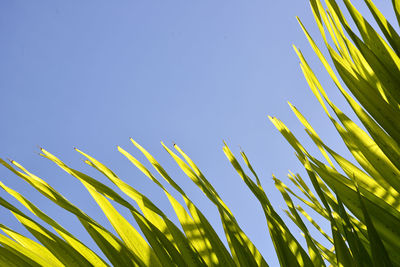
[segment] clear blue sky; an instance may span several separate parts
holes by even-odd
[[[291,44],[301,47],[329,92],[343,110],[348,110],[309,47],[294,16],[298,15],[320,43],[320,39],[307,1],[217,1],[213,0],[191,1],[33,1],[3,0],[0,4],[0,110],[2,115],[0,137],[0,157],[14,159],[45,180],[89,214],[108,226],[108,222],[81,184],[38,155],[38,146],[42,146],[79,170],[88,172],[105,181],[82,163],[82,156],[73,150],[74,145],[95,157],[110,167],[123,179],[147,195],[169,214],[173,215],[165,196],[123,157],[116,149],[117,144],[143,159],[128,140],[131,136],[151,152],[189,193],[222,235],[222,230],[216,209],[206,201],[202,194],[182,173],[160,145],[161,140],[171,146],[174,141],[186,151],[201,168],[233,212],[245,232],[261,251],[269,263],[277,263],[261,208],[222,153],[222,140],[226,140],[236,154],[242,146],[262,179],[265,189],[278,210],[286,206],[270,179],[272,173],[285,180],[287,170],[304,173],[288,144],[268,120],[266,115],[274,115],[282,119],[306,144],[310,144],[287,104],[288,99],[300,109],[327,143],[336,147],[342,153],[343,147],[304,80]],[[6,169],[0,168],[0,181],[26,195],[93,248],[93,244],[73,217],[46,200]],[[6,210],[0,209],[0,222],[25,233]],[[13,200],[1,190],[0,196]],[[388,0],[382,10],[388,12]],[[294,229],[296,236],[300,230]]]

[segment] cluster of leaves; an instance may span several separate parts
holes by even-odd
[[[275,117],[270,119],[294,149],[298,158],[305,168],[314,189],[310,189],[300,175],[291,173],[287,176],[302,194],[297,194],[277,178],[273,179],[288,206],[287,215],[302,232],[306,242],[306,249],[301,245],[271,204],[255,172],[245,154],[241,153],[246,168],[242,167],[226,144],[223,151],[237,172],[258,200],[264,212],[269,230],[280,264],[284,266],[400,266],[400,190],[400,124],[396,122],[400,117],[400,37],[387,20],[370,0],[365,1],[384,37],[377,32],[348,0],[342,1],[359,31],[356,35],[335,0],[326,0],[324,7],[319,0],[310,0],[312,11],[334,67],[333,69],[302,24],[300,23],[312,47],[338,88],[362,123],[365,130],[355,123],[331,101],[300,51],[295,48],[301,62],[301,68],[314,94],[359,166],[341,156],[325,144],[304,117],[294,106],[290,106],[325,159],[327,165],[309,153],[282,122]],[[43,222],[38,222],[4,199],[0,197],[0,205],[9,210],[36,239],[31,239],[0,223],[0,228],[6,234],[0,234],[0,266],[109,266],[170,266],[268,266],[267,262],[242,230],[234,216],[213,187],[191,159],[176,145],[174,151],[162,144],[182,170],[202,191],[207,198],[217,207],[229,247],[226,247],[207,219],[184,191],[145,149],[133,140],[133,144],[139,149],[159,174],[154,174],[127,151],[118,146],[119,151],[152,181],[164,191],[178,218],[181,225],[177,226],[153,203],[144,195],[122,180],[106,166],[87,154],[77,149],[86,159],[86,163],[104,175],[126,195],[121,195],[105,184],[67,165],[55,156],[41,148],[41,155],[53,162],[82,183],[106,215],[119,237],[115,235],[82,211],[44,181],[13,160],[10,164],[1,160],[2,164],[54,203],[76,216],[107,258],[103,259],[44,212],[22,195],[0,182],[0,186]],[[303,208],[293,203],[292,196],[327,220],[331,227],[331,234],[326,234]],[[130,211],[143,235],[124,217],[115,209],[112,203],[117,203]],[[184,205],[180,203],[156,176],[163,178],[183,199]],[[318,241],[310,232],[307,225],[322,233],[325,242]],[[400,23],[400,1],[393,0],[394,10]],[[134,207],[129,201],[134,201],[140,210]],[[350,92],[341,85],[342,80]],[[321,243],[331,244],[330,249]],[[52,227],[56,234],[45,227]]]

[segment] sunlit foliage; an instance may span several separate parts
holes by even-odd
[[[289,105],[321,153],[322,159],[311,154],[279,119],[270,116],[271,121],[292,146],[308,177],[304,178],[294,172],[288,175],[295,191],[273,176],[273,178],[287,205],[286,213],[299,229],[290,229],[271,204],[259,179],[244,152],[241,153],[241,164],[226,144],[223,151],[234,168],[261,205],[279,262],[283,266],[400,266],[400,170],[400,36],[370,0],[364,0],[380,29],[375,29],[352,4],[349,0],[343,0],[344,7],[351,16],[351,23],[334,0],[326,0],[324,4],[317,0],[310,0],[311,8],[328,53],[324,55],[299,21],[312,48],[364,127],[356,124],[332,102],[299,49],[295,48],[304,76],[323,109],[354,158],[346,159],[327,146],[295,106]],[[105,214],[118,236],[87,215],[44,181],[14,161],[0,163],[47,198],[76,217],[106,257],[102,258],[24,196],[0,182],[5,192],[30,211],[29,215],[0,196],[0,205],[7,209],[35,238],[35,241],[1,224],[0,245],[0,266],[130,266],[268,266],[267,262],[242,230],[239,223],[211,184],[188,156],[176,144],[173,149],[162,144],[181,169],[202,191],[219,212],[228,247],[189,196],[145,149],[133,140],[133,145],[145,156],[156,172],[150,170],[122,147],[117,148],[128,160],[164,191],[181,224],[177,226],[148,198],[117,176],[114,172],[91,156],[77,149],[86,159],[86,163],[101,173],[124,194],[119,194],[107,185],[69,166],[46,150],[41,149],[41,155],[81,182]],[[326,233],[306,211],[311,209],[323,217],[332,230]],[[113,205],[122,206],[130,211],[132,218],[124,218]],[[400,19],[400,1],[392,0],[395,15]],[[297,240],[292,231],[302,231],[305,242]],[[133,217],[141,233],[129,222]],[[316,230],[322,234],[317,238],[310,233]],[[304,206],[294,205],[292,197]],[[175,191],[171,193],[163,183]],[[176,192],[183,199],[175,199]]]

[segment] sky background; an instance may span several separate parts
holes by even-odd
[[[140,154],[129,141],[130,136],[152,153],[206,214],[219,233],[223,232],[216,209],[181,171],[160,144],[160,140],[171,147],[175,141],[199,166],[237,218],[242,228],[273,267],[277,261],[260,206],[222,153],[223,139],[239,157],[239,145],[246,153],[260,177],[269,197],[278,210],[286,206],[271,179],[272,173],[284,180],[289,169],[295,172],[304,173],[291,148],[268,119],[266,115],[273,115],[283,120],[307,147],[311,144],[286,102],[291,101],[306,117],[324,140],[342,154],[349,155],[308,87],[299,67],[299,62],[292,48],[295,43],[304,53],[329,94],[343,111],[349,110],[311,50],[295,18],[299,16],[320,45],[321,41],[307,1],[228,1],[224,0],[180,1],[176,0],[164,1],[32,1],[2,0],[0,4],[0,109],[2,120],[0,135],[0,157],[14,159],[47,182],[90,215],[110,228],[107,220],[82,185],[50,162],[37,155],[41,146],[75,168],[88,173],[109,185],[108,181],[82,162],[83,157],[72,149],[76,147],[88,153],[107,165],[123,179],[145,194],[173,218],[173,213],[164,194],[121,155],[115,148],[118,144],[145,162]],[[74,217],[47,200],[6,169],[0,168],[0,180],[27,197],[93,248],[94,244]],[[0,223],[22,232],[26,233],[9,212],[0,208]],[[389,1],[377,5],[393,20]],[[0,196],[17,203],[2,190]],[[297,237],[299,229],[292,228]]]

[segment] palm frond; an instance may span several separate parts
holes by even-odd
[[[300,61],[300,67],[313,93],[354,159],[346,159],[325,143],[298,109],[289,103],[291,108],[322,155],[323,160],[309,152],[283,122],[274,117],[268,117],[293,148],[307,175],[307,181],[298,174],[289,173],[290,187],[274,175],[273,179],[287,206],[286,214],[298,229],[290,229],[271,203],[256,172],[243,150],[241,154],[243,166],[225,143],[223,151],[236,172],[259,202],[266,218],[266,224],[281,266],[400,266],[400,189],[400,76],[400,36],[371,0],[364,0],[381,32],[375,29],[349,0],[343,0],[344,8],[350,15],[352,22],[347,19],[336,0],[310,0],[311,9],[328,53],[324,55],[299,18],[299,23],[315,53],[362,125],[358,125],[333,102],[299,49],[294,47]],[[0,163],[42,195],[77,218],[105,257],[99,255],[23,195],[1,182],[0,187],[32,214],[26,214],[15,205],[0,197],[0,205],[9,211],[36,239],[30,239],[8,226],[0,224],[0,266],[262,266],[268,266],[267,261],[242,229],[239,222],[213,186],[187,154],[176,144],[173,149],[161,144],[181,170],[202,192],[218,211],[225,234],[224,238],[218,235],[207,218],[184,191],[153,156],[131,138],[134,147],[140,151],[156,172],[151,171],[128,151],[118,146],[119,152],[164,192],[179,221],[178,226],[150,199],[115,174],[110,168],[83,151],[76,149],[79,154],[84,156],[87,164],[106,177],[123,195],[96,179],[71,167],[45,149],[41,149],[41,155],[81,182],[107,217],[116,234],[89,216],[43,180],[15,161],[7,162],[0,159]],[[320,215],[330,226],[330,233],[326,232],[306,210]],[[400,1],[393,0],[393,9],[400,22]],[[300,230],[305,240],[297,240],[292,230]],[[119,208],[126,209],[132,217],[128,218],[120,213]],[[350,28],[353,22],[357,29]]]

